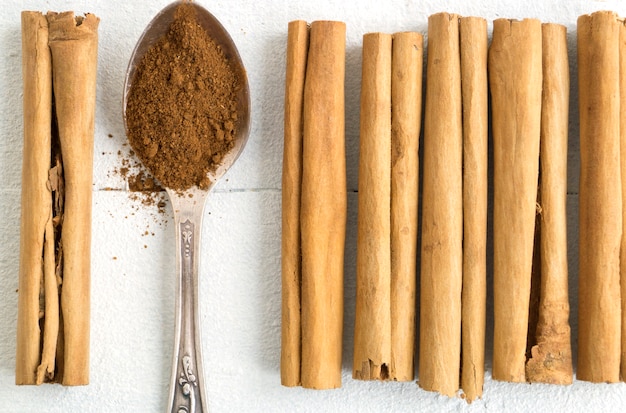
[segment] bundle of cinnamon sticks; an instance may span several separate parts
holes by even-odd
[[[16,369],[16,384],[40,384],[44,382],[56,382],[66,385],[84,385],[89,383],[89,325],[91,212],[94,118],[95,110],[98,17],[91,14],[76,18],[72,12],[44,14],[26,11],[22,13],[22,67],[24,91],[24,139],[21,204],[20,252]]]
[[[493,379],[515,382],[535,382],[566,385],[574,381],[569,313],[566,207],[570,80],[566,26],[534,20],[494,20],[492,42],[488,45],[487,22],[481,18],[441,13],[429,16],[423,143],[420,149],[423,38],[419,33],[369,33],[363,36],[360,124],[359,188],[353,378],[367,380],[414,380],[415,312],[419,308],[419,386],[450,396],[460,393],[470,401],[482,396],[485,367],[485,329],[487,290],[487,217],[493,213]],[[578,367],[577,378],[593,382],[617,382],[626,378],[626,24],[617,13],[602,11],[578,18],[577,48],[580,125]],[[301,209],[290,218],[283,209],[283,292],[299,291],[285,283],[291,273],[295,286],[301,281],[296,264],[302,235],[285,236],[306,213]],[[291,158],[306,165],[308,153],[290,139],[302,126],[285,117],[285,169],[289,172]],[[283,300],[283,333],[292,326],[296,316],[316,312],[293,301]],[[298,348],[283,336],[283,383],[289,382],[285,368],[296,359],[288,348]],[[283,186],[283,207],[292,199],[305,199]],[[291,39],[288,46],[288,90],[293,84],[289,67],[294,51]],[[337,261],[344,251],[335,248],[327,258]],[[418,204],[422,207],[421,234],[417,234]],[[286,94],[286,108],[293,104],[298,94]],[[419,201],[420,150],[423,172]],[[490,192],[494,198],[492,211],[487,210]],[[421,239],[421,252],[417,255],[418,235]],[[488,190],[492,170],[493,188]]]
[[[419,304],[419,386],[450,396],[460,393],[470,401],[482,396],[485,368],[485,335],[487,291],[487,217],[493,213],[493,292],[494,308],[493,379],[514,382],[573,383],[573,370],[569,310],[566,213],[570,75],[566,26],[534,20],[494,20],[492,41],[489,45],[486,19],[441,13],[429,17],[424,106],[423,148],[419,147],[421,126],[424,43],[421,33],[368,33],[363,36],[361,83],[356,285],[353,373],[355,380],[414,380],[416,308]],[[340,132],[325,133],[322,150],[307,139],[307,120],[323,112],[311,100],[332,108],[323,119],[327,127],[343,120],[335,90],[313,85],[317,58],[312,54],[313,36],[304,22],[292,22],[289,27],[285,105],[285,149],[283,161],[283,326],[281,370],[283,385],[305,385],[305,369],[318,371],[315,389],[339,386],[341,313],[338,295],[345,230],[344,203],[338,203],[339,219],[324,209],[345,196],[342,140],[328,141]],[[578,19],[578,48],[581,170],[580,189],[578,379],[596,382],[614,382],[626,377],[626,141],[626,24],[613,12],[597,12]],[[324,313],[337,310],[323,337],[307,334],[305,320],[326,320]],[[326,64],[326,75],[343,73],[343,42]],[[334,352],[305,354],[305,349],[324,348],[332,336]],[[324,269],[325,278],[311,269],[317,260],[338,266]],[[488,210],[490,175],[493,179],[493,210]],[[304,295],[308,287],[319,293],[317,303]],[[328,225],[335,225],[338,238],[329,238]],[[422,208],[421,232],[418,236],[418,203]],[[420,150],[424,175],[419,189]],[[336,78],[322,84],[341,87]],[[493,153],[493,170],[489,170],[489,152]],[[305,247],[315,238],[317,248]],[[332,359],[333,371],[323,367]]]

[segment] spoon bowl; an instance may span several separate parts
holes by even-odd
[[[250,127],[250,95],[247,74],[237,48],[230,35],[217,18],[206,9],[194,2],[184,1],[175,1],[164,8],[154,17],[144,30],[136,44],[131,56],[125,77],[123,99],[123,117],[126,130],[128,132],[126,112],[129,93],[139,64],[146,53],[168,30],[174,19],[176,8],[183,3],[188,3],[196,9],[196,16],[199,24],[216,43],[220,45],[227,60],[232,63],[232,68],[241,80],[242,84],[237,94],[236,101],[238,120],[237,128],[238,132],[232,150],[224,156],[222,161],[216,169],[208,174],[212,186],[221,178],[237,159],[245,146],[249,135]]]
[[[206,396],[202,366],[199,297],[200,240],[205,201],[211,189],[236,161],[246,144],[250,128],[250,100],[248,80],[240,55],[231,37],[218,20],[208,11],[194,2],[178,1],[168,5],[156,15],[143,32],[131,56],[125,79],[123,98],[123,117],[127,135],[129,131],[126,112],[128,99],[139,64],[144,56],[157,41],[168,32],[178,6],[184,3],[194,6],[198,23],[221,49],[241,83],[235,98],[237,118],[236,129],[232,148],[223,156],[219,165],[208,173],[209,186],[201,188],[194,186],[183,191],[173,188],[166,188],[173,209],[176,234],[176,264],[177,280],[174,347],[170,386],[167,411],[192,413],[207,412],[208,401]]]

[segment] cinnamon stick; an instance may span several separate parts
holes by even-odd
[[[620,173],[620,91],[619,38],[620,25],[614,12],[597,12],[590,15],[580,16],[577,23],[578,35],[578,75],[580,127],[579,240],[579,321],[577,379],[594,382],[619,382],[620,364],[621,307],[620,298],[620,248],[622,233],[622,193]]]
[[[621,317],[621,353],[620,374],[622,381],[626,381],[626,22],[622,21],[620,25],[619,34],[619,47],[620,105],[620,158],[622,201],[622,232],[620,254],[620,269]]]
[[[459,388],[460,355],[461,349],[461,300],[463,253],[462,248],[463,233],[462,144],[462,122],[459,36],[459,15],[440,13],[428,17],[428,48],[425,115],[422,222],[420,317],[419,384],[422,388],[453,396]]]
[[[52,205],[52,196],[48,184],[51,154],[52,81],[50,52],[48,46],[48,24],[45,16],[38,12],[23,12],[21,16],[22,32],[22,62],[24,129],[21,205],[19,282],[15,383],[19,385],[36,383],[36,371],[40,363],[41,354],[40,350],[42,337],[40,326],[40,287],[44,280],[44,268],[49,268],[43,265],[44,247],[46,240],[47,224],[51,221]],[[52,320],[43,308],[42,314]],[[48,366],[44,370],[54,369],[54,365]],[[51,328],[45,330],[51,333]]]
[[[353,377],[357,379],[375,379],[384,380],[389,378],[389,367],[391,363],[391,227],[391,82],[392,36],[384,33],[368,33],[363,36],[362,84],[361,89],[358,216],[356,308],[353,371]]]
[[[359,177],[359,208],[357,250],[357,289],[353,377],[358,379],[401,380],[413,380],[414,341],[417,226],[418,152],[421,104],[421,75],[423,38],[419,33],[405,32],[392,35],[371,32],[363,37],[363,71],[362,75]]]
[[[520,382],[525,382],[526,347],[529,311],[530,288],[538,179],[542,80],[542,44],[541,23],[533,18],[520,21],[496,19],[493,28],[493,38],[489,51],[489,80],[492,98],[494,161],[494,335],[493,378],[497,380]]]
[[[61,289],[61,304],[64,337],[62,385],[83,385],[89,383],[89,352],[91,215],[93,162],[93,144],[96,86],[97,48],[97,31],[99,20],[94,14],[88,14],[84,17],[75,17],[73,12],[47,13],[49,28],[49,45],[54,64],[52,69],[56,115],[63,162],[65,185],[65,204],[61,242],[63,250],[63,283]]]
[[[415,339],[417,231],[418,227],[419,139],[421,124],[422,96],[423,36],[416,32],[394,33],[392,47],[391,92],[391,293],[391,363],[389,371],[390,379],[401,381],[411,381],[414,377]]]
[[[43,14],[36,12],[22,12],[24,106],[24,141],[20,254],[20,286],[19,290],[16,365],[16,384],[40,384],[44,382],[59,382],[65,385],[87,384],[89,371],[89,293],[92,159],[94,125],[98,18],[92,15],[75,19],[72,12]]]
[[[282,237],[281,242],[282,296],[281,383],[285,386],[300,386],[301,346],[301,321],[300,308],[301,296],[300,292],[301,276],[300,222],[300,205],[302,174],[302,160],[303,102],[309,31],[307,22],[300,20],[289,22],[288,29],[286,68],[284,138],[282,181]]]
[[[536,333],[537,344],[531,348],[531,356],[526,365],[526,377],[528,381],[558,384],[571,384],[573,379],[569,315],[566,212],[569,91],[569,67],[567,51],[567,34],[565,26],[554,24],[542,24],[543,80],[540,149],[540,233],[540,295]]]
[[[484,379],[484,359],[486,312],[486,271],[488,172],[488,105],[487,52],[488,48],[487,23],[485,19],[476,17],[464,17],[459,20],[463,117],[463,278],[462,301],[462,352],[461,385],[467,400],[471,402],[482,395]]]
[[[345,22],[317,21],[311,24],[310,32],[303,105],[303,160],[301,198],[302,300],[302,353],[301,382],[303,387],[321,389],[335,388],[341,386],[341,360],[343,321],[343,270],[347,199],[346,187],[344,117],[345,37]]]

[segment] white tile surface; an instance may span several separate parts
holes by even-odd
[[[574,48],[577,16],[601,9],[610,9],[626,16],[626,4],[619,0],[596,1],[494,0],[473,1],[453,0],[281,1],[217,0],[200,2],[214,13],[232,34],[247,66],[251,85],[253,118],[251,139],[237,166],[221,182],[207,204],[203,231],[201,303],[205,372],[211,411],[216,412],[304,412],[513,411],[552,412],[589,411],[618,412],[626,406],[626,384],[594,385],[578,381],[568,387],[500,383],[487,376],[484,398],[471,404],[420,390],[415,383],[368,383],[351,380],[352,339],[354,304],[357,165],[361,38],[364,32],[414,30],[426,33],[427,16],[442,10],[489,19],[534,17],[568,26],[572,73],[572,95],[569,182],[569,231],[573,338],[576,332],[576,279],[578,131]],[[164,215],[129,198],[125,181],[113,171],[122,165],[117,152],[127,153],[121,114],[122,87],[125,69],[135,42],[143,28],[167,0],[106,1],[4,0],[0,20],[0,211],[0,229],[3,241],[0,245],[0,412],[159,412],[165,410],[170,369],[174,297],[174,235],[169,204]],[[93,12],[101,18],[100,32],[93,207],[91,385],[68,389],[57,385],[18,387],[14,385],[14,367],[19,236],[19,211],[22,138],[20,12],[24,10]],[[346,249],[346,299],[343,388],[330,391],[281,388],[279,374],[280,328],[280,177],[281,172],[284,65],[287,23],[293,20],[337,19],[347,22],[346,126],[349,198],[349,222]],[[492,341],[490,328],[487,343]]]

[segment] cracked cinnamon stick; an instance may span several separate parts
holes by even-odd
[[[486,307],[486,270],[488,173],[488,110],[487,57],[488,41],[486,20],[478,17],[461,17],[460,23],[461,83],[463,111],[463,276],[462,301],[462,347],[461,386],[468,402],[482,396],[484,379],[484,374]]]
[[[622,231],[622,206],[620,156],[620,67],[619,24],[617,15],[612,12],[597,12],[590,15],[580,16],[577,23],[579,109],[580,113],[580,172],[579,195],[579,319],[577,379],[594,382],[619,382],[621,345],[620,250]]]
[[[496,19],[493,28],[493,39],[488,53],[489,79],[492,100],[492,113],[494,156],[494,331],[493,379],[515,382],[525,382],[526,351],[533,252],[539,161],[542,77],[542,37],[540,20],[528,19],[520,21]]]
[[[421,77],[423,37],[414,31],[392,34],[370,33],[363,36],[363,55],[361,97],[359,179],[359,202],[357,252],[357,287],[353,377],[357,379],[409,381],[414,377],[415,302],[417,231],[418,152],[421,105]]]
[[[48,174],[51,162],[52,86],[51,59],[48,44],[48,25],[45,15],[38,12],[23,12],[21,16],[22,32],[22,66],[23,90],[24,134],[22,172],[19,283],[15,382],[19,385],[26,384],[36,384],[37,380],[36,372],[41,360],[41,343],[43,339],[39,319],[48,315],[44,308],[40,308],[40,297],[41,286],[49,278],[44,276],[44,271],[50,267],[43,264],[46,247],[46,235],[52,212],[52,195],[48,185]],[[54,369],[54,365],[47,365],[44,370]],[[48,245],[51,237],[48,233]],[[51,314],[46,320],[53,318]],[[50,333],[52,328],[45,330]]]
[[[53,62],[52,71],[56,114],[63,166],[65,190],[63,225],[61,240],[63,255],[63,276],[60,301],[63,324],[63,369],[59,380],[64,385],[84,385],[89,383],[90,291],[91,223],[93,160],[93,144],[95,109],[97,53],[97,31],[99,20],[94,14],[75,17],[73,12],[53,13],[49,12],[47,16],[49,27],[49,44]]]
[[[92,15],[75,18],[72,12],[44,14],[26,11],[22,13],[23,80],[24,86],[24,139],[18,316],[16,363],[16,384],[40,384],[44,382],[58,382],[64,385],[80,385],[89,383],[89,291],[92,176],[98,18]]]
[[[461,350],[461,300],[463,253],[462,243],[463,237],[462,138],[462,115],[459,36],[459,15],[440,13],[428,17],[428,46],[424,133],[421,266],[420,317],[419,386],[427,390],[436,391],[452,397],[459,389],[460,356]]]
[[[573,379],[569,314],[566,213],[569,91],[569,65],[567,51],[567,34],[565,26],[554,24],[542,24],[543,82],[540,148],[540,185],[539,242],[540,268],[539,272],[540,282],[538,317],[535,334],[537,344],[531,348],[531,356],[526,365],[526,379],[531,382],[539,382],[555,384],[571,384]]]
[[[359,165],[359,178],[357,256],[356,308],[353,371],[354,379],[370,380],[374,379],[385,380],[389,378],[389,367],[391,363],[391,178],[391,81],[392,35],[383,33],[367,33],[363,37]]]

